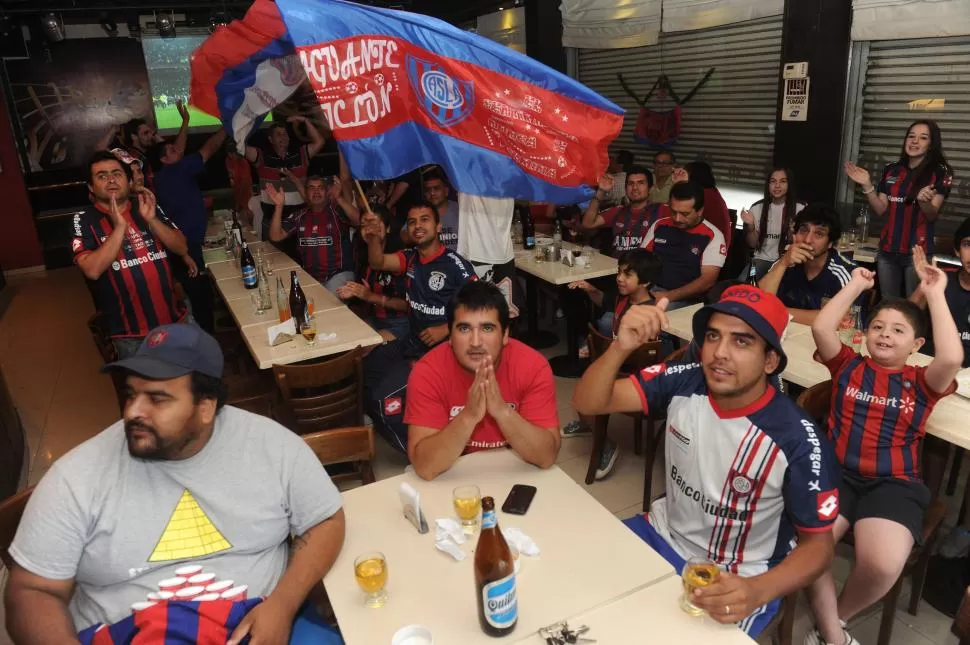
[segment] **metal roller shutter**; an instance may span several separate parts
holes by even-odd
[[[941,127],[945,154],[954,171],[954,182],[937,227],[938,233],[949,234],[961,221],[970,216],[970,37],[870,41],[862,98],[862,114],[859,147],[859,163],[868,169],[876,182],[885,165],[898,159],[906,129],[912,121],[922,118],[934,119]],[[928,109],[910,103],[928,99],[945,100],[940,109]],[[859,192],[855,190],[856,210],[863,204]]]
[[[661,35],[659,44],[655,46],[606,50],[579,50],[579,80],[627,110],[624,126],[614,146],[636,152],[638,163],[652,160],[653,151],[635,141],[634,134],[639,107],[620,85],[617,73],[622,73],[627,83],[640,98],[644,97],[661,73],[665,73],[679,96],[685,96],[712,66],[717,69],[705,86],[684,106],[681,136],[672,149],[681,163],[702,158],[714,168],[719,184],[762,189],[765,175],[772,163],[782,39],[782,20],[779,16],[709,29]],[[663,105],[655,97],[647,105],[655,110],[668,109],[674,105],[670,99]]]

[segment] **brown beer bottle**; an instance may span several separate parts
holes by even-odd
[[[482,505],[482,516],[480,537],[475,552],[474,568],[475,574],[479,621],[484,632],[491,636],[500,637],[509,634],[515,627],[517,620],[517,597],[514,564],[509,548],[498,526],[493,497],[483,497],[481,501]]]
[[[307,302],[304,292],[300,286],[298,276],[294,269],[291,273],[291,284],[289,298],[290,312],[295,324],[297,333],[301,332],[302,326],[306,324]]]

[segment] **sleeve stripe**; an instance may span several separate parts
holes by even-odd
[[[636,391],[640,398],[641,404],[644,414],[648,414],[648,401],[644,391],[639,380],[638,374],[634,373],[628,377],[632,382]]]
[[[811,533],[816,533],[829,532],[833,530],[835,522],[833,522],[824,526],[820,527],[805,527],[798,525],[794,525],[797,531],[801,531]]]

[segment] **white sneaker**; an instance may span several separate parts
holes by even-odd
[[[847,626],[845,621],[840,620],[840,623],[843,629],[844,639],[842,644],[830,644],[824,641],[818,628],[814,627],[805,634],[804,645],[861,645],[845,628]]]

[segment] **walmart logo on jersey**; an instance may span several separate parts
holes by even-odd
[[[890,397],[874,395],[868,392],[864,392],[855,387],[850,386],[846,388],[844,397],[872,405],[897,408],[904,413],[913,413],[915,408],[915,404],[913,400],[909,398]]]

